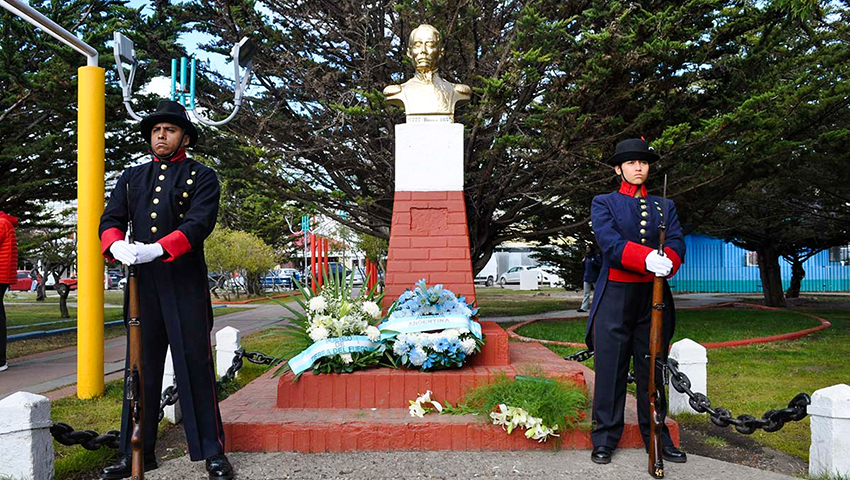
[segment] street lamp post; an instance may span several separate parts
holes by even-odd
[[[253,66],[253,58],[257,52],[257,46],[247,37],[243,37],[230,51],[233,62],[235,89],[233,111],[224,120],[214,121],[206,118],[196,108],[195,97],[196,59],[192,58],[190,62],[186,57],[180,58],[179,76],[179,88],[178,84],[178,59],[172,59],[171,66],[171,100],[179,102],[187,108],[200,123],[209,126],[219,126],[229,123],[237,114],[242,104],[244,93],[249,82]],[[141,121],[142,117],[134,112],[131,104],[132,94],[132,85],[139,60],[135,56],[134,45],[131,40],[119,32],[113,32],[113,47],[116,64],[122,89],[123,103],[132,118]],[[129,77],[125,76],[124,63],[130,64],[130,70]],[[187,65],[191,66],[188,82],[187,80]],[[246,68],[242,74],[240,67]]]
[[[78,365],[77,394],[79,398],[91,398],[102,394],[104,390],[103,305],[104,266],[98,233],[99,219],[104,208],[105,104],[105,72],[98,65],[98,51],[21,0],[0,0],[0,5],[12,13],[62,42],[87,58],[87,65],[78,69],[78,187],[77,263],[78,275],[78,341],[77,350]]]

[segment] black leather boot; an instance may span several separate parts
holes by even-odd
[[[130,477],[132,472],[132,457],[128,453],[120,456],[117,463],[106,467],[100,472],[100,479],[114,480],[126,478]],[[149,455],[145,455],[145,472],[157,469],[158,465],[154,454]]]
[[[210,457],[205,460],[206,465],[206,469],[209,475],[209,480],[231,480],[233,477],[233,469],[230,463],[224,454],[218,454]]]
[[[663,460],[675,463],[686,463],[687,457],[685,453],[674,446],[670,445],[662,447],[662,456]]]
[[[601,464],[606,464],[610,463],[611,459],[612,449],[606,446],[598,446],[593,448],[591,458],[594,463]]]

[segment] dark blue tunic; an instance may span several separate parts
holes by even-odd
[[[162,376],[167,348],[171,348],[190,456],[195,461],[223,452],[224,436],[218,409],[210,337],[213,321],[203,243],[214,228],[218,211],[220,187],[214,171],[183,155],[179,155],[171,162],[154,161],[127,169],[118,180],[101,219],[100,231],[104,255],[111,258],[108,248],[115,240],[124,239],[128,218],[132,218],[135,240],[144,243],[158,242],[164,247],[165,257],[137,266],[142,329],[145,407],[145,447],[147,455],[153,455],[156,440]],[[129,404],[125,401],[122,423],[121,451],[129,454],[128,413]]]
[[[642,196],[634,197],[637,187],[624,182],[619,191],[595,197],[592,206],[592,226],[602,254],[603,262],[586,331],[586,343],[591,350],[595,350],[595,383],[593,403],[594,430],[591,435],[594,446],[617,447],[624,425],[624,409],[626,397],[626,379],[630,362],[634,361],[636,382],[639,424],[644,441],[648,443],[649,427],[648,398],[648,354],[653,274],[645,269],[646,256],[659,245],[659,225],[663,218],[668,226],[664,252],[674,264],[670,276],[676,273],[685,255],[684,239],[673,202],[654,196],[647,195],[645,188],[641,186]],[[667,281],[664,281],[665,295],[663,352],[666,354],[675,324],[674,304]],[[662,387],[658,409],[663,419],[666,414],[666,403]],[[663,445],[673,445],[666,427],[662,441]]]

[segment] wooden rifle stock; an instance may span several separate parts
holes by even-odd
[[[142,355],[141,317],[139,299],[137,266],[130,265],[127,269],[128,332],[129,352],[126,395],[130,408],[129,414],[131,457],[131,480],[144,480],[144,402],[144,381]],[[129,183],[125,194],[126,194],[128,221],[128,237],[130,245],[134,243],[132,215],[130,209]]]
[[[663,423],[657,410],[658,394],[658,387],[656,381],[657,361],[662,349],[664,294],[664,277],[655,276],[653,282],[653,290],[651,324],[649,347],[649,370],[648,393],[650,421],[650,439],[648,447],[648,473],[655,478],[664,478],[664,468],[661,443]],[[663,247],[665,239],[665,231],[663,223],[660,227],[660,234],[659,253],[663,253]]]
[[[136,267],[130,266],[128,270],[128,280],[127,284],[129,301],[128,313],[129,319],[128,323],[129,337],[129,366],[127,395],[130,402],[130,423],[131,427],[130,442],[132,454],[132,462],[131,479],[136,480],[144,480],[144,433],[143,429],[144,421],[144,391],[142,359],[142,346],[139,299]]]

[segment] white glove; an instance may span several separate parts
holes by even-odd
[[[126,265],[131,265],[136,263],[137,255],[137,249],[135,245],[122,240],[118,240],[111,245],[109,249],[113,257]]]
[[[148,263],[162,256],[164,252],[161,244],[157,243],[145,244],[146,243],[135,242],[134,245],[137,251],[136,260],[135,264],[141,264]]]
[[[666,277],[672,271],[673,263],[665,254],[659,254],[657,250],[652,250],[647,256],[645,260],[646,269],[660,277]]]

